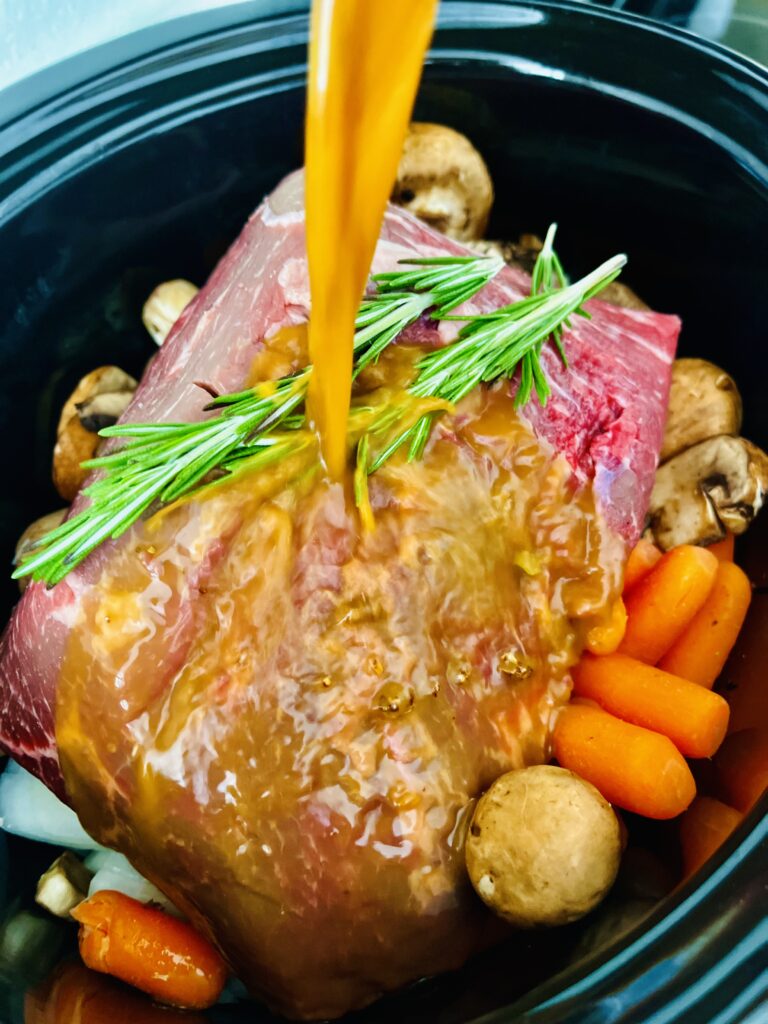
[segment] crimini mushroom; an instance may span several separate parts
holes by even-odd
[[[543,246],[543,242],[537,235],[523,234],[516,242],[510,241],[479,239],[467,242],[469,248],[481,255],[496,255],[501,257],[507,265],[519,268],[530,274],[534,267],[537,257]]]
[[[69,920],[71,911],[87,897],[92,873],[74,853],[66,851],[55,860],[51,866],[40,878],[37,886],[35,898],[36,903],[55,916]]]
[[[662,463],[692,446],[708,438],[723,434],[738,435],[742,421],[742,402],[734,380],[721,368],[706,360],[695,358],[681,358],[673,363],[667,419],[660,458]]]
[[[588,913],[604,898],[616,878],[621,856],[620,824],[611,807],[592,785],[564,768],[545,765],[510,772],[499,778],[481,798],[475,810],[466,841],[466,862],[471,881],[480,898],[499,915],[517,927],[553,926],[569,923]]]
[[[657,471],[649,508],[650,528],[656,540],[665,550],[683,544],[709,544],[721,539],[727,530],[737,535],[745,531],[762,506],[768,481],[768,456],[756,446],[743,438],[720,435],[700,442],[668,460]]]
[[[174,324],[190,301],[194,298],[199,289],[192,283],[184,279],[174,279],[160,284],[154,289],[144,304],[142,311],[142,320],[147,330],[158,346],[162,345]]]
[[[492,180],[482,157],[465,136],[446,126],[427,123],[412,123],[408,132],[400,162],[392,197],[393,201],[441,232],[460,241],[480,239],[485,231],[494,196]]]
[[[68,511],[66,507],[40,517],[29,525],[21,535],[17,543],[14,555],[14,564],[18,566],[34,543],[38,541],[62,523]],[[19,587],[22,593],[31,581],[29,577],[21,577],[18,581]]]
[[[502,257],[507,265],[519,268],[529,274],[532,273],[537,257],[543,246],[541,238],[531,234],[522,234],[516,242],[483,239],[467,243],[472,250],[482,255],[497,255]],[[605,287],[599,295],[599,299],[619,307],[641,310],[651,309],[635,292],[622,282],[614,281]]]
[[[618,281],[613,281],[605,288],[601,292],[598,297],[600,301],[604,301],[618,307],[646,311],[651,309],[631,288],[622,282]]]
[[[64,405],[59,420],[53,458],[53,481],[59,494],[67,501],[73,501],[87,474],[80,464],[93,457],[100,441],[98,431],[115,423],[130,402],[137,386],[136,380],[116,366],[102,366],[83,377]]]

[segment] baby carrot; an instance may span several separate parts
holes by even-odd
[[[630,553],[625,567],[624,584],[624,590],[625,594],[637,583],[646,576],[661,558],[662,554],[661,550],[648,540],[641,538]]]
[[[588,631],[585,643],[586,649],[593,654],[598,655],[612,654],[619,646],[625,634],[627,619],[626,609],[622,599],[618,598],[612,606],[609,620],[605,623],[593,627]]]
[[[712,757],[725,737],[729,715],[728,704],[721,696],[684,679],[620,654],[597,657],[587,654],[573,670],[574,690],[577,695],[596,701],[601,707],[625,721],[657,732],[669,738],[683,755],[694,758]]]
[[[725,801],[744,813],[748,812],[768,787],[768,730],[752,728],[731,734],[724,743],[715,761],[719,793]]]
[[[735,535],[728,531],[722,540],[708,546],[708,550],[717,557],[719,561],[733,562],[734,558],[735,544]]]
[[[708,688],[712,687],[719,676],[736,641],[747,614],[752,595],[751,583],[745,573],[732,562],[722,561],[718,567],[713,587],[704,604],[682,634],[659,662],[659,667]]]
[[[207,1024],[202,1014],[174,1011],[158,1005],[142,993],[128,989],[124,985],[105,975],[88,970],[80,963],[66,961],[55,969],[54,973],[39,986],[26,992],[24,1004],[24,1024]]]
[[[713,585],[718,563],[716,557],[704,548],[684,544],[666,553],[651,571],[632,588],[625,598],[628,616],[627,630],[619,651],[650,664],[655,664],[673,644],[703,605]]]
[[[685,760],[669,739],[651,731],[625,722],[598,708],[580,704],[570,704],[559,715],[554,734],[554,752],[559,763],[593,784],[608,801],[626,810],[654,819],[669,819],[677,816],[689,806],[696,794],[695,782]]]
[[[227,970],[223,960],[213,946],[187,923],[115,891],[103,889],[73,909],[72,916],[80,924],[79,945],[83,962],[93,970],[112,975],[152,996],[160,1002],[188,1009],[205,1009],[217,1001],[226,980]]]
[[[689,876],[700,868],[728,837],[740,822],[742,815],[735,809],[711,797],[699,796],[682,816],[680,822],[680,839],[685,877]]]

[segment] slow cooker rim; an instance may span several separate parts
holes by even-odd
[[[224,46],[224,61],[255,27],[282,25],[281,46],[302,45],[306,34],[306,15],[299,13],[253,16],[253,5],[245,3],[173,19],[153,29],[145,29],[74,56],[0,92],[4,114],[0,118],[0,189],[4,181],[3,166],[36,140],[38,129],[66,132],[68,107],[76,103],[81,113],[93,109],[110,97],[117,74],[129,85],[128,93],[165,61],[179,75],[192,70],[204,43],[214,38]],[[701,873],[662,903],[648,918],[625,934],[609,948],[553,977],[514,1005],[481,1018],[489,1023],[507,1020],[545,1020],[541,1014],[566,1012],[569,1000],[591,995],[599,999],[602,988],[642,958],[652,947],[682,925],[684,917],[712,900],[724,887],[768,849],[768,804],[765,798]],[[756,90],[755,106],[768,111],[768,69],[719,45],[701,39],[682,29],[660,25],[638,16],[585,5],[574,0],[494,0],[483,7],[511,11],[563,12],[568,15],[643,31],[650,38],[673,41],[688,51],[712,60]],[[45,159],[38,155],[39,174],[31,180],[43,188],[28,190],[26,203],[13,205],[14,190],[0,202],[0,223],[24,209],[62,179],[54,172],[46,185],[37,180],[45,170]],[[459,0],[447,0],[440,28],[449,29],[471,13],[472,4]],[[90,164],[83,149],[74,138],[69,174],[77,174]],[[304,78],[304,61],[284,68],[283,86],[293,88]],[[434,65],[451,61],[437,45],[429,61]],[[164,42],[146,50],[146,41],[159,33]],[[95,73],[85,73],[95,56],[103,69]],[[24,105],[24,94],[38,98]],[[568,1020],[563,1016],[547,1016],[547,1020]],[[154,122],[157,129],[170,122]],[[63,78],[66,84],[53,88]],[[57,171],[58,161],[49,171]]]

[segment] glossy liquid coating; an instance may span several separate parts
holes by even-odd
[[[534,438],[505,388],[476,391],[439,424],[424,460],[410,465],[397,458],[370,480],[377,530],[365,535],[340,486],[321,479],[314,435],[294,462],[222,487],[137,526],[106,562],[101,579],[83,598],[60,679],[57,736],[69,794],[87,828],[103,842],[121,849],[215,940],[250,988],[286,1014],[333,1016],[417,977],[458,965],[495,933],[466,880],[461,843],[473,800],[501,771],[547,759],[552,714],[568,697],[567,669],[579,655],[583,635],[618,589],[624,545],[596,514],[591,487],[574,492],[569,466]],[[356,385],[374,408],[410,379],[418,349],[397,345]],[[270,340],[255,373],[302,357],[295,329]]]
[[[354,321],[366,284],[387,201],[392,189],[438,1],[432,0],[315,0],[312,9],[308,106],[306,132],[306,186],[307,242],[311,288],[310,358],[314,368],[310,391],[310,416],[320,433],[323,459],[332,478],[341,479],[347,457],[346,434],[351,385]]]

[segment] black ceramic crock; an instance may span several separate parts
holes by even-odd
[[[79,377],[98,363],[115,362],[138,373],[152,349],[140,323],[140,305],[155,282],[180,275],[201,283],[260,197],[301,161],[306,35],[305,4],[287,1],[226,7],[164,24],[85,53],[0,92],[0,551],[7,567],[17,535],[30,520],[59,505],[48,476],[53,433],[61,402]],[[502,238],[560,221],[559,244],[566,266],[577,274],[617,250],[630,253],[626,278],[654,307],[683,316],[682,352],[716,359],[734,374],[744,394],[746,435],[768,448],[766,293],[768,266],[768,73],[743,58],[679,31],[575,3],[448,2],[444,2],[418,101],[417,118],[449,123],[470,135],[490,164],[498,195],[490,235]],[[703,1024],[766,1020],[768,991],[768,821],[763,803],[696,877],[672,893],[642,923],[591,955],[582,955],[584,927],[514,941],[450,976],[423,983],[353,1018],[364,1022],[470,1022]],[[10,840],[7,887],[12,907],[31,894],[33,878],[53,857],[48,847]],[[23,1021],[23,993],[54,953],[6,978],[0,988],[0,1021]],[[272,1019],[257,1006],[219,1006],[209,1017],[221,1022],[258,1022]],[[4,572],[0,584],[4,614],[16,596]],[[59,931],[52,941],[56,950],[67,947]]]

